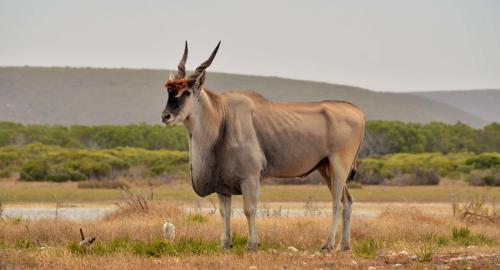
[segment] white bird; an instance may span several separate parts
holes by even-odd
[[[175,237],[175,227],[172,222],[171,219],[167,218],[165,223],[163,225],[164,238],[168,240],[173,241]]]

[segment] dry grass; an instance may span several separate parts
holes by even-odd
[[[369,266],[377,266],[377,269],[389,268],[395,263],[380,255],[404,250],[412,254],[418,254],[431,244],[437,248],[428,255],[429,262],[419,262],[415,260],[405,260],[405,265],[411,269],[435,263],[440,258],[454,252],[458,254],[485,254],[499,251],[500,231],[495,225],[481,223],[468,225],[451,217],[427,216],[416,208],[389,207],[377,218],[353,217],[352,242],[355,252],[334,253],[315,255],[327,234],[330,218],[322,217],[306,217],[294,218],[278,217],[258,218],[257,224],[262,245],[257,254],[246,254],[243,250],[247,226],[244,218],[232,218],[232,228],[236,243],[233,253],[220,252],[217,247],[220,237],[220,218],[216,215],[195,218],[183,212],[174,204],[149,202],[148,211],[120,210],[99,221],[77,221],[46,219],[35,220],[3,219],[0,223],[0,249],[4,248],[0,263],[0,268],[77,269],[184,269],[188,268],[241,269],[256,266],[260,269],[282,269],[284,265],[290,269],[309,268],[314,269],[349,268],[352,260],[356,260],[358,269],[365,269]],[[162,224],[167,217],[171,218],[176,227],[177,235],[173,244],[162,242]],[[89,235],[96,236],[95,249],[89,248],[89,253],[74,246],[79,240],[80,227]],[[161,249],[157,253],[137,252],[136,247],[155,247],[155,243],[164,248],[174,248],[178,255]],[[478,260],[482,268],[495,267],[491,262]],[[287,246],[295,246],[300,252],[292,254],[287,253]],[[115,249],[109,248],[110,243],[126,243]],[[197,245],[199,249],[182,247],[185,243]],[[160,255],[160,257],[148,257],[147,254]],[[473,242],[474,248],[467,248]],[[365,245],[370,240],[373,244]],[[270,252],[269,248],[278,250]]]
[[[375,218],[352,216],[352,252],[316,254],[327,235],[331,217],[259,217],[257,223],[261,246],[257,254],[246,254],[245,249],[247,226],[245,218],[238,217],[232,218],[232,228],[234,247],[230,253],[222,252],[218,249],[221,223],[218,213],[211,216],[198,211],[193,215],[180,210],[198,199],[190,186],[185,184],[154,186],[154,201],[144,201],[150,194],[150,186],[132,185],[130,190],[135,194],[142,194],[141,202],[147,203],[147,207],[142,207],[131,200],[134,196],[123,196],[123,191],[108,189],[78,189],[75,183],[54,184],[50,183],[22,183],[15,181],[0,181],[0,196],[8,206],[16,202],[53,202],[53,194],[66,203],[91,202],[109,203],[118,201],[122,208],[100,220],[92,221],[74,221],[62,219],[50,219],[28,220],[13,218],[0,219],[0,269],[166,269],[248,269],[251,265],[261,269],[283,269],[285,265],[290,269],[366,269],[370,266],[389,269],[396,263],[402,263],[403,267],[413,269],[433,268],[448,258],[463,255],[477,255],[479,259],[445,264],[454,269],[495,269],[499,259],[479,256],[500,251],[500,231],[497,224],[489,222],[473,222],[453,218],[451,211],[451,202],[465,200],[478,194],[488,194],[489,198],[500,198],[500,188],[473,187],[447,184],[433,187],[392,187],[370,186],[352,190],[355,201],[382,202],[387,203],[373,203],[379,208],[386,208]],[[273,186],[262,186],[260,202],[270,207],[287,206],[302,206],[310,196],[316,206],[330,207],[330,196],[325,186]],[[437,216],[421,208],[424,204],[408,206],[407,202],[447,202],[450,206],[449,215]],[[176,226],[176,240],[172,243],[162,240],[162,223],[169,217]],[[89,235],[98,238],[89,248],[78,247],[80,227]],[[402,258],[386,255],[404,250],[417,259]],[[301,251],[291,254],[287,250],[287,246],[294,246]],[[212,207],[208,200],[214,197],[209,197],[201,201],[203,207]],[[236,207],[242,207],[239,195],[234,201]],[[358,265],[352,265],[353,259]]]

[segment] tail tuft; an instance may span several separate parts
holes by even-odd
[[[348,181],[352,181],[353,180],[356,173],[356,169],[354,167],[353,170],[352,168],[348,177]]]

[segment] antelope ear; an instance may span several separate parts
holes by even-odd
[[[204,70],[195,78],[195,79],[193,83],[193,89],[195,93],[196,94],[198,95],[201,91],[202,87],[204,84],[206,74]]]

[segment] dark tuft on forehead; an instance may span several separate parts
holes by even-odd
[[[188,87],[188,80],[184,79],[178,79],[176,80],[169,80],[165,83],[165,87],[166,87],[168,91],[170,91],[174,90],[179,91],[184,89]]]

